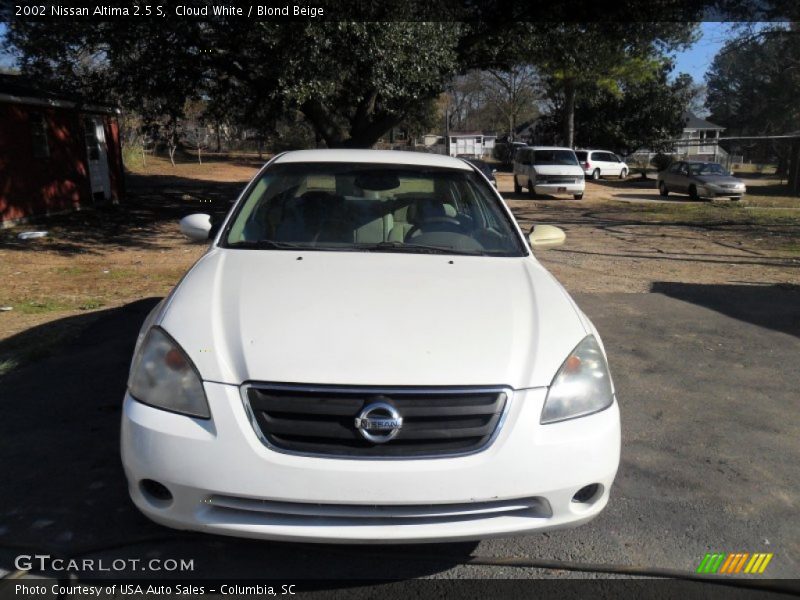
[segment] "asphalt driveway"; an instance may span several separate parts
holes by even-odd
[[[773,552],[768,575],[787,578],[800,576],[800,425],[797,418],[800,383],[800,294],[794,286],[697,286],[663,283],[648,294],[583,294],[575,297],[603,334],[621,403],[623,430],[623,460],[609,506],[595,522],[575,530],[441,547],[355,548],[247,541],[181,533],[159,527],[142,517],[128,500],[118,450],[120,407],[130,355],[138,328],[155,298],[106,311],[73,342],[52,356],[12,372],[0,381],[0,569],[13,572],[13,558],[22,552],[87,557],[164,557],[194,559],[196,576],[289,578],[530,577],[581,577],[575,572],[460,564],[470,554],[647,566],[694,571],[706,552]]]

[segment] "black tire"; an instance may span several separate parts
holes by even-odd
[[[663,181],[661,181],[658,186],[659,192],[662,197],[666,197],[669,195],[669,191]]]
[[[519,185],[515,174],[514,176],[514,193],[517,194],[521,194],[523,188]]]
[[[535,198],[536,194],[533,183],[529,179],[528,181],[528,186],[527,184],[528,194],[530,198]]]
[[[623,169],[620,174],[620,180],[625,180],[627,177],[628,173],[627,169]]]
[[[739,201],[741,200],[741,196],[737,196],[739,197],[731,197],[730,200],[733,201]]]
[[[695,185],[690,185],[689,190],[689,195],[691,200],[696,201],[700,199]]]
[[[576,200],[580,200],[583,198],[584,194],[582,193],[578,194],[573,194],[573,198]]]
[[[600,180],[601,176],[600,171],[599,169],[595,169],[592,174],[592,178],[595,182],[596,181]]]

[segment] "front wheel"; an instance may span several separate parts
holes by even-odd
[[[669,191],[663,181],[659,182],[659,192],[662,197],[666,197],[669,195]]]
[[[582,193],[578,194],[573,194],[573,198],[576,200],[580,200],[583,198],[584,194]]]
[[[534,186],[531,180],[528,180],[527,188],[528,190],[528,194],[530,198],[534,198],[536,197],[536,193],[534,187]]]
[[[600,171],[599,169],[595,169],[592,174],[592,179],[596,181],[599,180],[600,180],[601,176]]]
[[[620,174],[620,179],[623,180],[627,178],[628,172],[626,169],[623,169]]]
[[[696,201],[700,199],[697,188],[694,184],[689,187],[689,195],[691,199],[691,200]]]
[[[519,194],[522,192],[522,188],[519,184],[517,180],[515,174],[514,179],[514,192],[515,194]]]

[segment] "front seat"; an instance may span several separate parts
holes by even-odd
[[[389,235],[389,241],[403,242],[409,231],[415,226],[417,226],[432,218],[449,216],[444,205],[435,199],[427,198],[413,200],[408,204],[396,210],[394,214],[394,225]]]

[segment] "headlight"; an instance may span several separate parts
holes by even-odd
[[[548,391],[541,418],[541,423],[546,424],[596,413],[609,407],[613,402],[613,393],[610,375],[604,355],[596,339],[590,335],[583,340],[570,354],[559,369]]]
[[[210,412],[200,377],[194,365],[177,343],[165,332],[157,327],[152,327],[146,335],[133,359],[128,384],[129,393],[138,401],[159,408],[178,413],[201,418],[210,418]]]

